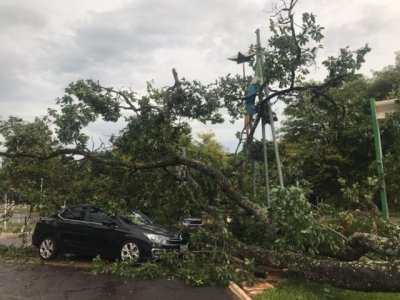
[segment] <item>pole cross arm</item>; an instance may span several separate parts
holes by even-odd
[[[244,52],[240,52],[239,50],[238,54],[232,57],[229,57],[228,60],[236,61],[237,63],[238,64],[246,62],[250,62],[254,56],[256,54],[251,54]]]

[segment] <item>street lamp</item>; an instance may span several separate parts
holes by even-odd
[[[228,58],[228,60],[236,61],[238,65],[239,64],[242,63],[243,69],[243,79],[245,79],[245,62],[251,62],[254,56],[254,54],[250,54],[245,52],[240,52],[239,50],[238,54],[232,57]]]

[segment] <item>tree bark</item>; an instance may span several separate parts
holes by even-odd
[[[360,254],[363,255],[369,252],[373,252],[378,254],[382,256],[389,257],[400,258],[400,245],[399,241],[395,238],[388,238],[366,233],[357,232],[350,236],[347,242],[348,246],[354,249],[359,250]]]
[[[364,291],[400,292],[400,260],[390,262],[382,261],[360,261],[346,262],[329,259],[319,259],[298,254],[291,252],[282,252],[270,251],[255,247],[244,247],[241,251],[244,256],[254,259],[256,264],[263,264],[271,267],[288,269],[289,275],[321,283],[328,283],[336,287]]]

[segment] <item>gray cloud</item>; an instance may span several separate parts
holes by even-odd
[[[3,30],[7,30],[8,28],[23,27],[28,30],[36,29],[39,28],[43,28],[46,24],[46,19],[36,11],[32,9],[18,6],[14,4],[15,5],[4,4],[0,4],[0,26]]]
[[[238,15],[243,12],[240,8],[221,17],[220,12],[232,5],[233,1],[214,1],[206,5],[202,2],[175,1],[168,4],[164,1],[136,1],[120,9],[109,12],[91,14],[90,19],[80,23],[76,27],[71,41],[65,44],[69,47],[62,52],[63,58],[59,60],[60,68],[78,72],[93,64],[105,65],[114,63],[120,65],[129,63],[133,66],[151,64],[157,53],[161,48],[167,56],[169,52],[186,48],[197,49],[198,53],[207,52],[211,59],[223,50],[224,57],[233,50],[226,48],[228,42],[239,38],[232,35],[232,31],[239,31],[239,27],[243,28],[242,22],[238,22]],[[248,13],[251,13],[251,9],[247,7]],[[217,38],[220,42],[216,42]]]
[[[109,86],[130,86],[139,92],[144,89],[145,81],[154,79],[158,87],[172,84],[171,67],[177,68],[179,75],[191,79],[199,79],[204,82],[209,82],[226,73],[241,73],[241,67],[225,59],[240,50],[246,50],[249,45],[255,42],[254,30],[261,26],[263,42],[267,40],[268,15],[263,8],[270,8],[272,0],[239,1],[223,0],[182,0],[168,1],[158,0],[112,1],[86,0],[78,5],[66,0],[23,0],[19,1],[3,0],[0,6],[0,118],[16,114],[28,119],[45,114],[47,107],[54,106],[54,99],[62,95],[64,87],[70,82],[82,78],[94,78]],[[339,48],[349,45],[354,49],[369,41],[374,52],[369,55],[365,70],[382,68],[386,64],[392,63],[394,50],[400,50],[400,43],[397,39],[397,20],[400,13],[400,6],[397,1],[389,0],[378,3],[372,0],[322,0],[318,1],[300,1],[298,17],[302,11],[315,11],[320,23],[326,27],[323,56],[336,54]],[[227,125],[226,130],[222,127],[214,127],[218,137],[227,145],[233,144],[226,138],[230,133],[233,141],[236,129]],[[97,125],[91,132],[101,132],[102,125]],[[201,127],[196,126],[196,132],[201,131]]]
[[[381,5],[375,4],[367,4],[364,6],[359,8],[358,14],[358,18],[353,20],[351,19],[345,20],[329,27],[325,30],[326,36],[326,44],[333,48],[339,46],[337,45],[340,41],[348,43],[345,46],[352,44],[366,43],[377,38],[385,36],[392,33],[397,32],[397,28],[394,28],[393,25],[398,17],[387,13],[385,18],[380,18],[376,16],[376,12],[382,9]],[[400,13],[399,9],[396,13]]]

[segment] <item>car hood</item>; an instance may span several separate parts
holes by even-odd
[[[179,233],[173,231],[167,227],[161,225],[155,224],[144,224],[140,225],[130,225],[131,228],[138,228],[142,230],[147,233],[149,233],[166,236],[169,237],[178,237],[179,235]]]

